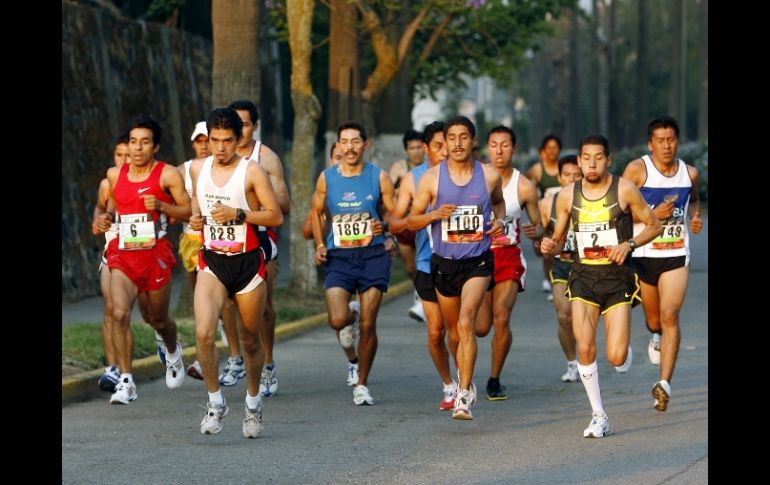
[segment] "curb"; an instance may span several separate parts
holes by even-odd
[[[62,404],[84,400],[106,394],[98,388],[97,383],[99,376],[103,373],[101,368],[62,378]],[[300,335],[314,328],[327,323],[327,313],[323,312],[280,325],[275,330],[275,341],[280,342]],[[156,355],[133,360],[133,376],[136,382],[162,377],[164,368]],[[383,304],[403,295],[412,289],[412,281],[407,279],[390,287],[381,300]],[[188,347],[183,350],[182,357],[189,362],[196,359],[197,347]],[[216,345],[218,350],[222,351],[227,348],[222,341],[218,341]]]

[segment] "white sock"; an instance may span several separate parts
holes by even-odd
[[[599,383],[598,367],[596,361],[586,366],[584,366],[578,363],[577,367],[582,382],[586,390],[593,412],[596,413],[603,414],[604,412],[601,399]]]
[[[579,365],[577,360],[573,360],[571,361],[567,361],[568,366],[571,367],[575,367]]]
[[[257,408],[259,403],[260,397],[259,392],[258,395],[253,397],[249,395],[249,394],[247,390],[245,402],[247,407],[252,410],[258,409]]]
[[[133,383],[133,377],[131,373],[121,373],[120,376],[120,381],[123,382]],[[129,381],[124,381],[125,378],[129,379],[127,380]]]
[[[661,379],[659,382],[670,397],[671,395],[671,388],[670,383],[666,380]]]
[[[209,398],[209,402],[212,402],[216,404],[224,404],[224,400],[220,389],[213,393],[209,392],[208,394]]]
[[[178,351],[178,347],[176,347],[173,352],[168,352],[168,350],[167,349],[166,358],[167,362],[175,362],[181,357],[179,352]]]

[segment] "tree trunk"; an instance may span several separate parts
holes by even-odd
[[[681,65],[682,59],[682,38],[683,0],[673,0],[670,31],[671,33],[670,69],[671,77],[669,89],[669,96],[668,111],[671,116],[681,121],[682,117],[680,98],[682,79]]]
[[[310,201],[313,190],[313,160],[316,132],[321,113],[321,106],[312,89],[310,74],[312,46],[310,37],[315,0],[287,0],[287,15],[292,71],[290,88],[293,108],[295,112],[293,142],[291,160],[292,175],[290,181],[290,186],[292,197],[292,215],[290,219],[291,241],[290,266],[290,290],[296,294],[308,296],[317,292],[317,275],[313,261],[314,245],[302,238],[302,225],[310,207]]]
[[[698,112],[698,140],[708,140],[708,0],[700,0],[700,20],[699,45],[700,69],[699,76],[700,82],[699,89]]]
[[[593,0],[594,25],[592,37],[595,41],[597,56],[597,68],[594,77],[595,82],[594,87],[596,95],[596,120],[598,132],[606,136],[610,135],[609,131],[608,116],[608,106],[609,78],[608,74],[609,54],[610,53],[605,20],[606,16],[606,7],[603,0]]]
[[[617,20],[618,1],[612,1],[609,5],[609,15],[608,54],[609,64],[608,68],[609,72],[609,90],[608,111],[609,139],[612,144],[616,144],[617,148],[622,148],[625,142],[624,138],[623,119],[621,111],[620,78],[620,70],[621,66],[618,57],[619,44],[623,40],[618,37]]]
[[[646,125],[648,121],[649,113],[649,63],[647,57],[648,48],[647,43],[647,1],[638,1],[638,27],[637,50],[636,68],[637,72],[636,81],[636,99],[635,122],[633,125],[633,133],[629,133],[626,137],[628,145],[645,142],[646,137]]]
[[[260,96],[260,83],[258,57],[259,0],[212,0],[213,67],[212,72],[212,100],[215,107],[223,107],[238,99],[246,99],[258,104]]]
[[[340,124],[347,120],[361,120],[362,114],[360,95],[360,77],[358,41],[356,26],[358,19],[356,6],[347,0],[330,0],[330,7],[331,11],[330,18],[328,85],[327,131],[335,131]]]
[[[569,11],[569,34],[568,55],[569,73],[568,77],[569,81],[568,96],[568,120],[566,133],[564,142],[566,146],[577,146],[581,128],[579,120],[580,110],[581,105],[580,98],[580,91],[578,69],[579,43],[579,27],[577,6]]]

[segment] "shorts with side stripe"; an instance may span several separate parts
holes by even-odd
[[[599,308],[602,315],[617,306],[629,304],[636,307],[641,301],[638,276],[629,263],[619,266],[615,264],[595,266],[574,263],[567,285],[567,296],[569,301],[578,300]]]
[[[276,232],[271,228],[269,228],[265,231],[257,231],[257,234],[260,248],[264,254],[264,260],[268,262],[278,258],[278,248],[277,244],[278,236]]]
[[[224,255],[205,249],[200,253],[199,264],[199,271],[205,271],[218,279],[228,292],[228,297],[233,299],[235,295],[247,293],[258,287],[264,280],[266,276],[266,270],[263,252],[257,249],[242,254],[232,255]]]
[[[554,258],[552,264],[551,270],[549,274],[549,277],[551,284],[567,284],[571,270],[572,270],[573,263],[567,263],[559,259]]]
[[[519,246],[515,245],[507,246],[495,247],[491,248],[494,254],[494,280],[496,284],[509,280],[513,280],[517,283],[519,288],[518,292],[521,293],[525,291],[525,284],[527,265]]]

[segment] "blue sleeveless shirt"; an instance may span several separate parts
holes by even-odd
[[[326,245],[328,250],[341,249],[351,249],[384,244],[384,235],[371,236],[371,219],[382,220],[378,207],[381,197],[379,180],[381,169],[365,161],[360,175],[349,177],[341,175],[339,166],[329,167],[323,171],[327,189],[326,202],[331,215],[331,228],[326,237]]]
[[[431,246],[430,237],[428,226],[415,233],[415,239],[417,252],[416,255],[416,264],[417,270],[430,274],[430,268]],[[412,170],[414,189],[415,195],[421,178],[429,168],[429,163],[424,162]]]

